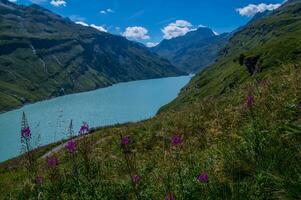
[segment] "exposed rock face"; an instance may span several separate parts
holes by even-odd
[[[246,66],[247,69],[251,76],[252,75],[253,75],[258,71],[259,67],[259,62],[260,56],[251,56],[247,57],[243,54],[241,54],[239,58],[239,64],[242,65]]]
[[[254,75],[258,69],[259,68],[258,65],[259,56],[255,56],[251,57],[248,57],[244,59],[244,64],[247,68],[248,72],[252,75]]]

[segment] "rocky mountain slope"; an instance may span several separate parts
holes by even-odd
[[[93,28],[79,25],[66,18],[57,15],[37,5],[27,6],[16,5],[5,0],[0,0],[0,111],[6,110],[31,102],[55,96],[77,92],[85,91],[107,86],[118,82],[180,75],[184,73],[174,67],[167,61],[152,53],[142,46],[129,41],[122,37],[113,35],[99,31]]]

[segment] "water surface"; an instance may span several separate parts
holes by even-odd
[[[16,110],[0,114],[0,161],[6,160],[20,154],[20,125],[22,112],[25,112],[30,126],[32,130],[33,138],[35,146],[44,145],[61,140],[67,137],[67,131],[71,118],[73,121],[74,129],[77,133],[80,126],[83,121],[87,122],[92,127],[98,127],[120,123],[140,121],[154,116],[160,107],[172,101],[177,95],[182,87],[187,84],[192,76],[182,76],[180,77],[164,78],[130,82],[117,84],[110,87],[100,89],[92,91],[64,96],[28,105]]]

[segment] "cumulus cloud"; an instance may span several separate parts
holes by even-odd
[[[107,31],[103,26],[99,26],[92,24],[91,23],[90,27],[94,28],[102,32],[107,32]]]
[[[157,46],[159,43],[155,42],[148,42],[147,41],[146,46],[150,48],[153,47]]]
[[[134,39],[140,39],[145,40],[150,38],[148,34],[148,30],[146,28],[138,26],[133,26],[135,27],[127,27],[124,33],[122,33],[123,36],[127,38]]]
[[[101,15],[102,14],[114,13],[114,11],[110,8],[107,9],[103,10],[100,11]]]
[[[258,13],[261,13],[267,10],[271,11],[276,9],[280,7],[282,5],[280,4],[268,4],[262,3],[257,5],[253,4],[250,4],[247,6],[240,8],[236,9],[237,12],[242,16],[252,17]]]
[[[65,6],[67,5],[65,4],[67,4],[65,0],[51,0],[50,4],[56,7]]]
[[[169,39],[185,35],[187,32],[192,31],[197,29],[193,28],[191,27],[193,27],[191,23],[185,20],[176,20],[175,22],[171,23],[165,27],[160,31],[162,31],[164,35],[163,36],[164,39]]]

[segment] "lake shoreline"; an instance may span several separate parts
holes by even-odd
[[[191,74],[181,75],[175,76],[165,76],[153,78],[145,79],[140,79],[124,81],[118,82],[101,87],[99,87],[92,89],[78,92],[74,92],[63,95],[57,96],[53,96],[47,97],[33,101],[29,101],[19,106],[13,107],[10,109],[0,110],[0,115],[11,111],[17,110],[25,106],[41,102],[53,99],[60,97],[76,94],[80,94],[82,93],[94,91],[99,89],[103,89],[106,88],[111,87],[118,84],[131,82],[149,80],[153,80],[165,78],[169,78],[187,76],[191,76]]]
[[[94,127],[93,130],[109,126],[114,126],[120,124],[142,122],[140,121],[148,120],[157,115],[160,108],[169,103],[177,97],[181,90],[190,80],[192,76],[178,76],[176,77],[168,77],[144,80],[138,80],[119,83],[108,87],[95,90],[62,96],[43,101],[25,105],[20,108],[0,115],[0,120],[1,128],[7,131],[0,136],[0,146],[3,153],[0,157],[1,162],[20,155],[19,128],[22,114],[24,111],[28,118],[28,122],[34,134],[34,138],[38,139],[37,143],[34,148],[57,142],[69,138],[65,135],[71,119],[73,122],[75,134],[83,122],[87,122],[90,127]]]

